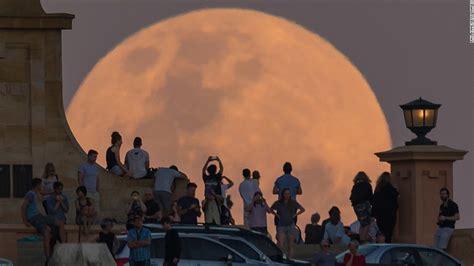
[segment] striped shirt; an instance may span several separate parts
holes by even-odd
[[[129,254],[129,260],[135,262],[145,261],[150,260],[150,246],[146,246],[146,247],[135,248],[131,248]],[[149,229],[142,227],[142,228],[138,230],[135,228],[130,229],[128,232],[128,236],[127,240],[130,241],[141,241],[149,239],[151,239],[151,233]]]

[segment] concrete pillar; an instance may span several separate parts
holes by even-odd
[[[376,153],[380,161],[387,162],[391,165],[391,173],[393,182],[400,192],[398,218],[394,234],[394,241],[405,243],[414,243],[428,245],[432,245],[434,233],[437,228],[436,224],[440,205],[439,190],[443,187],[447,187],[453,196],[453,163],[458,160],[462,160],[467,151],[454,149],[446,146],[430,145],[413,145],[397,147],[392,150]]]

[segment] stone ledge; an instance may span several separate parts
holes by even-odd
[[[74,17],[74,15],[68,14],[50,14],[45,16],[37,17],[25,17],[3,16],[5,15],[0,16],[0,29],[17,29],[21,30],[26,29],[72,29],[72,20]]]

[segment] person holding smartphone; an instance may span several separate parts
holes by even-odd
[[[202,175],[205,186],[205,190],[208,188],[213,190],[215,195],[218,196],[222,196],[222,192],[221,185],[223,177],[223,171],[224,169],[223,164],[221,160],[218,156],[210,156],[207,160],[203,167],[202,171]],[[212,164],[210,163],[216,160],[219,166],[219,170],[215,164]]]
[[[140,197],[140,193],[138,191],[134,191],[131,193],[131,197],[127,208],[127,217],[128,217],[126,226],[127,230],[133,228],[133,220],[135,216],[143,216],[143,215],[147,210],[146,206]]]

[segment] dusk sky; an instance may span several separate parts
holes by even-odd
[[[473,44],[469,44],[469,6],[467,1],[458,0],[434,1],[387,1],[381,0],[365,1],[297,1],[293,0],[253,1],[189,1],[123,1],[89,0],[85,1],[65,0],[42,0],[43,7],[48,12],[72,13],[76,15],[72,31],[63,31],[63,78],[64,104],[66,109],[78,88],[97,62],[121,42],[141,29],[168,18],[194,10],[218,7],[233,7],[250,9],[285,18],[298,24],[326,39],[352,62],[364,76],[373,90],[382,108],[389,126],[393,147],[402,145],[415,136],[405,127],[400,105],[421,97],[433,102],[442,104],[439,114],[438,125],[428,136],[443,145],[470,151],[462,162],[455,162],[454,179],[454,197],[461,209],[461,220],[458,227],[474,227],[474,216],[473,173],[474,158],[472,154],[474,121],[473,102],[474,69],[473,65],[474,53]]]

